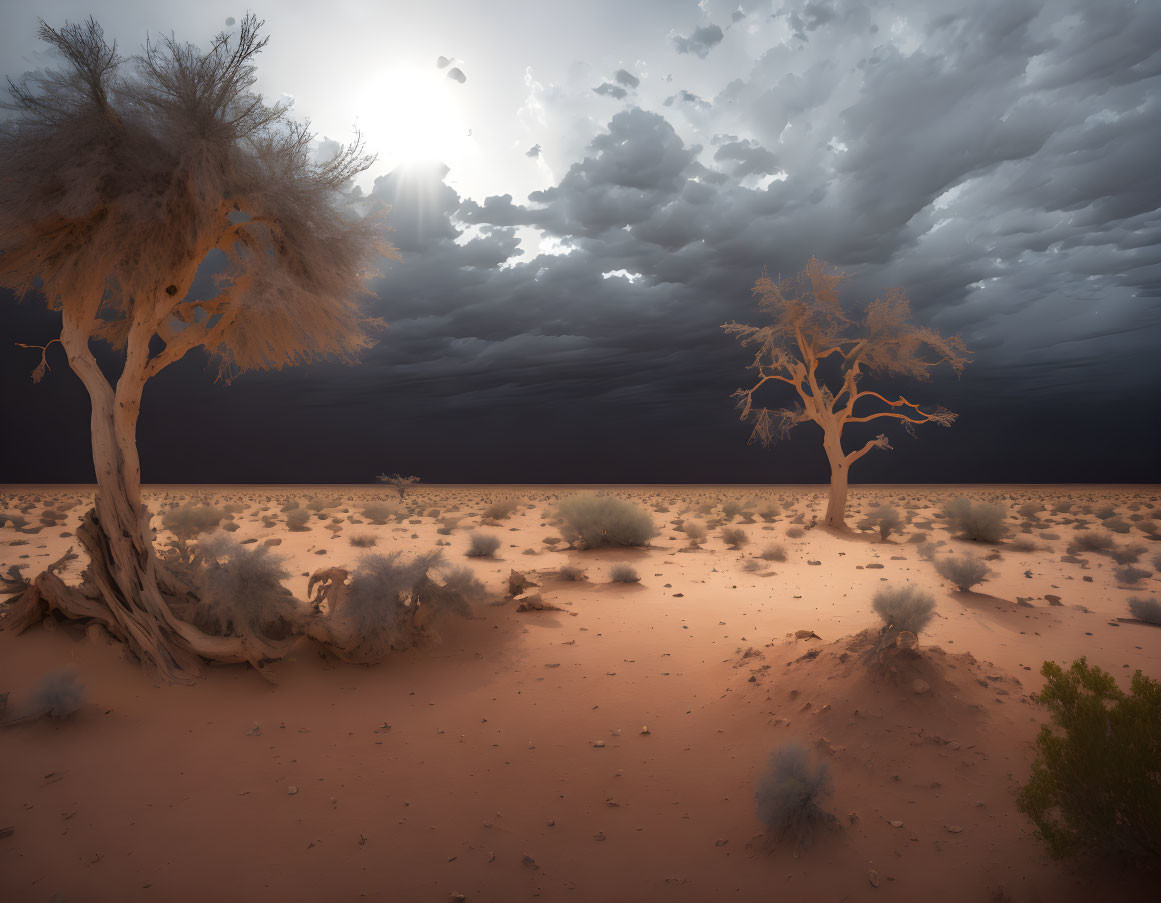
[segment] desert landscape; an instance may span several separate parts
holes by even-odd
[[[20,636],[0,632],[0,687],[17,713],[46,673],[74,667],[85,698],[68,719],[44,718],[0,731],[3,889],[10,900],[284,899],[288,900],[755,899],[773,893],[800,900],[922,899],[937,894],[949,900],[1147,899],[1143,878],[1124,871],[1079,869],[1051,860],[1015,802],[1047,712],[1036,702],[1042,661],[1087,660],[1123,680],[1135,669],[1161,678],[1161,624],[1133,616],[1127,600],[1157,596],[1158,521],[1161,493],[1153,487],[858,487],[849,512],[866,528],[843,537],[816,526],[827,495],[824,487],[608,487],[608,494],[646,511],[658,534],[641,547],[572,548],[560,531],[559,503],[592,487],[418,486],[405,493],[371,487],[147,487],[159,548],[224,536],[283,558],[287,585],[300,600],[319,565],[355,567],[363,555],[443,551],[449,562],[469,567],[485,588],[466,617],[447,616],[423,646],[370,667],[342,663],[305,639],[267,674],[244,665],[215,666],[193,687],[149,682],[106,633],[49,617]],[[755,793],[770,753],[795,739],[828,767],[834,786],[824,805],[838,819],[796,857],[792,840],[771,849],[755,812]],[[78,518],[91,504],[91,487],[7,487],[2,496],[1,565],[40,570],[71,547]],[[936,607],[913,652],[883,670],[864,655],[883,624],[871,605],[878,588],[903,585],[931,593]],[[991,542],[966,539],[947,504],[966,497],[970,506],[998,505],[1004,536]],[[987,563],[987,581],[960,592],[935,566],[959,553]],[[213,530],[183,541],[162,525],[181,509],[209,511],[198,523]],[[888,508],[901,516],[883,541],[877,525]],[[67,562],[60,575],[75,581],[77,562]]]
[[[433,903],[750,901],[1024,903],[1153,901],[1161,868],[1161,179],[1158,174],[1161,5],[1137,0],[738,0],[263,4],[43,0],[0,8],[0,808],[0,903]]]

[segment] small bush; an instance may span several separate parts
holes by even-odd
[[[831,780],[825,763],[812,764],[806,748],[798,742],[790,741],[780,746],[771,756],[766,772],[759,781],[755,795],[758,818],[771,833],[771,841],[793,840],[796,858],[812,838],[817,828],[836,825],[835,815],[822,809],[820,803],[831,791]]]
[[[285,559],[271,553],[269,547],[261,545],[243,545],[228,537],[222,536],[205,540],[199,545],[195,583],[200,604],[193,609],[191,621],[206,633],[222,636],[238,635],[271,639],[283,639],[295,631],[303,619],[303,608],[281,581],[291,576],[283,565]]]
[[[983,560],[973,555],[965,554],[958,556],[948,556],[935,561],[935,569],[939,575],[950,582],[960,591],[967,591],[985,580],[991,575],[991,571]]]
[[[624,583],[634,583],[639,582],[640,578],[635,569],[627,563],[619,562],[612,566],[609,573],[611,582]]]
[[[76,669],[70,666],[49,673],[43,678],[27,704],[27,716],[37,717],[45,715],[56,718],[63,718],[78,712],[84,701],[84,686],[78,682]]]
[[[899,511],[891,505],[874,507],[857,525],[860,530],[875,530],[879,532],[881,541],[886,541],[892,532],[899,532],[903,524],[903,520]]]
[[[721,509],[724,520],[731,520],[744,510],[742,505],[735,501],[729,501],[722,504]]]
[[[1128,601],[1129,610],[1134,618],[1151,623],[1161,625],[1161,603],[1155,598],[1131,597]]]
[[[888,637],[897,635],[900,631],[908,631],[918,635],[932,618],[935,608],[935,600],[931,595],[910,584],[899,586],[884,586],[875,593],[873,600],[873,608],[883,621],[886,628]]]
[[[340,641],[343,657],[350,661],[368,663],[380,661],[391,651],[406,649],[416,645],[425,632],[417,616],[423,611],[435,616],[450,614],[465,616],[471,613],[471,601],[483,595],[483,586],[468,568],[453,567],[443,559],[441,551],[435,550],[403,563],[399,553],[366,555],[362,557],[347,586],[336,595],[336,605],[329,618]]]
[[[685,521],[682,526],[681,529],[689,539],[691,545],[697,545],[706,539],[707,535],[707,530],[705,524],[699,521]]]
[[[1116,568],[1114,572],[1117,582],[1125,585],[1134,586],[1152,573],[1148,570],[1137,568],[1131,565],[1126,565],[1121,567]]]
[[[804,528],[800,526],[791,526],[786,532],[787,537],[795,539],[803,537],[805,534]]]
[[[1082,552],[1108,554],[1115,548],[1115,540],[1110,532],[1099,530],[1084,530],[1076,533],[1067,548],[1068,554],[1075,555]]]
[[[169,510],[162,516],[162,525],[180,540],[184,541],[194,539],[200,534],[210,532],[218,528],[226,513],[220,508],[204,505],[186,504],[180,507]]]
[[[580,567],[566,565],[561,567],[558,572],[560,579],[571,582],[581,581],[585,579],[584,571]]]
[[[1040,546],[1032,539],[1028,537],[1019,537],[1014,540],[1010,544],[1013,551],[1021,553],[1030,553],[1039,550]]]
[[[945,508],[944,513],[948,517],[953,531],[972,541],[993,543],[998,541],[1008,532],[1004,522],[1006,511],[1001,505],[986,503],[973,503],[961,497],[952,500]]]
[[[1103,526],[1107,529],[1115,533],[1122,534],[1128,534],[1131,530],[1131,524],[1120,517],[1111,517],[1103,521]]]
[[[519,503],[515,500],[511,499],[503,499],[490,503],[484,510],[482,516],[488,519],[500,520],[509,517],[517,508]]]
[[[748,544],[749,538],[745,531],[738,527],[727,527],[720,530],[720,538],[732,549],[739,549],[744,545]]]
[[[374,503],[366,506],[362,510],[362,516],[372,523],[378,525],[383,525],[394,519],[397,519],[402,512],[400,508],[395,505],[384,503]]]
[[[611,546],[641,546],[658,533],[649,512],[633,503],[605,495],[582,493],[562,499],[557,512],[563,521],[560,531],[565,540],[582,548],[595,548]]]
[[[1053,724],[1043,726],[1035,742],[1036,756],[1029,781],[1017,794],[1017,807],[1034,822],[1054,859],[1085,855],[1105,868],[1132,867],[1161,870],[1161,783],[1157,764],[1161,759],[1161,684],[1136,671],[1128,695],[1120,689],[1113,676],[1095,667],[1090,668],[1083,656],[1065,671],[1054,662],[1045,662],[1041,672],[1047,680],[1037,699],[1048,707]]]
[[[765,521],[770,522],[777,518],[781,514],[781,510],[777,504],[771,503],[766,503],[758,511],[759,516]]]
[[[441,525],[436,532],[441,535],[450,535],[458,525],[462,517],[457,515],[443,516],[440,520]]]
[[[357,548],[370,548],[375,546],[378,538],[372,534],[356,534],[349,537],[350,545]]]
[[[296,532],[300,532],[308,530],[307,523],[311,514],[305,509],[301,508],[297,508],[290,511],[286,514],[286,523],[289,530]]]
[[[776,544],[771,544],[764,547],[758,556],[766,561],[785,562],[787,559],[787,555],[783,546]]]
[[[474,532],[469,535],[469,549],[466,553],[468,557],[481,558],[492,558],[501,545],[501,540],[495,535]]]
[[[1146,550],[1144,546],[1138,544],[1134,544],[1112,549],[1109,554],[1117,564],[1122,565],[1135,564]]]

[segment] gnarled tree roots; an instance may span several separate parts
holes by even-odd
[[[207,663],[247,663],[271,680],[265,665],[283,658],[305,636],[346,662],[366,662],[352,646],[352,638],[331,618],[332,607],[322,611],[323,597],[340,593],[347,573],[339,568],[319,572],[311,583],[325,586],[311,606],[301,602],[302,618],[286,636],[272,637],[253,632],[227,636],[208,634],[181,616],[199,605],[188,571],[180,562],[160,560],[149,546],[142,556],[134,556],[132,574],[118,567],[111,544],[100,524],[95,509],[87,512],[76,534],[89,559],[79,586],[71,586],[62,579],[60,571],[79,556],[71,549],[30,581],[14,566],[0,580],[0,594],[15,596],[0,607],[0,628],[19,634],[56,613],[69,620],[102,625],[152,675],[173,683],[192,684],[203,672]],[[415,624],[417,641],[424,626]]]

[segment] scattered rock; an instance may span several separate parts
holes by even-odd
[[[878,872],[873,869],[868,871],[868,879],[872,887],[879,888],[880,882]]]
[[[917,677],[913,682],[912,685],[913,692],[917,695],[923,695],[928,693],[931,688],[927,682]]]
[[[821,639],[813,630],[800,629],[795,632],[795,639]]]
[[[946,825],[945,827],[948,832],[953,834],[957,834],[962,832],[962,827],[957,825]]]
[[[1062,606],[1062,599],[1059,595],[1053,594],[1045,594],[1044,597],[1047,602],[1052,606]]]

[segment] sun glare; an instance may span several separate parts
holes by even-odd
[[[444,72],[433,66],[429,69],[418,67],[402,67],[390,70],[372,81],[360,102],[357,124],[364,134],[369,149],[389,165],[439,161],[447,163],[461,155],[471,143],[470,126],[464,113],[461,95],[465,90],[464,86],[447,77]]]

